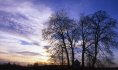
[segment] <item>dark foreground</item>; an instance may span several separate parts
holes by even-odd
[[[72,68],[72,67],[68,69],[67,66],[51,65],[47,65],[39,66],[30,66],[24,67],[26,66],[13,65],[0,65],[0,70],[118,70],[118,68],[93,68],[95,69],[91,68],[86,68],[88,67],[84,68],[79,67],[77,68]]]

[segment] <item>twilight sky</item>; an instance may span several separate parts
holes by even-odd
[[[49,19],[49,18],[53,12],[63,9],[67,11],[71,17],[76,19],[79,18],[79,17],[81,13],[88,14],[92,13],[99,10],[104,10],[108,12],[111,17],[118,19],[118,0],[0,0],[0,62],[2,63],[11,61],[9,62],[25,63],[23,64],[33,63],[38,61],[41,62],[48,62],[49,56],[47,55],[49,55],[44,48],[44,47],[48,45],[48,42],[43,40],[41,34],[41,30],[45,27],[43,23],[47,22]],[[118,58],[118,56],[114,56],[116,57],[114,58]],[[118,62],[118,60],[116,59],[115,60]],[[117,55],[117,53],[114,54]],[[116,52],[118,52],[117,50]]]

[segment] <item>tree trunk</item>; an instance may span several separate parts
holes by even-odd
[[[72,48],[72,66],[74,63],[74,58],[75,60],[74,55],[74,48],[72,46],[71,50]]]
[[[68,66],[70,67],[70,63],[69,56],[67,48],[64,37],[62,34],[62,39],[64,47],[66,53],[67,61]]]
[[[97,49],[97,44],[95,47],[95,55],[93,61],[92,67],[95,67],[95,65],[97,58],[97,52],[98,54]]]
[[[70,63],[69,56],[66,46],[65,49],[67,59],[67,63],[70,68]]]
[[[69,34],[67,30],[68,41],[70,42],[71,54],[72,59],[71,57],[72,62],[71,60],[72,66],[74,63],[74,58],[75,60],[74,55],[74,46],[76,45],[73,45],[73,40],[71,39]]]
[[[98,32],[96,30],[95,39],[95,55],[94,55],[92,67],[95,67],[95,64],[97,59],[98,47]]]
[[[64,65],[63,54],[63,46],[62,48],[62,64],[60,65]]]
[[[84,67],[85,66],[84,61],[85,57],[84,59],[85,48],[85,44],[83,42],[83,46],[82,55],[82,67]]]
[[[85,66],[84,61],[85,57],[84,59],[85,49],[85,38],[84,34],[85,36],[84,30],[84,26],[82,22],[82,67],[84,67]]]

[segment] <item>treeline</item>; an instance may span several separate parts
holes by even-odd
[[[0,64],[0,70],[113,70],[118,70],[118,68],[117,67],[111,68],[110,67],[104,68],[93,68],[87,67],[83,68],[81,67],[77,68],[73,68],[71,67],[68,69],[68,66],[66,65],[61,66],[63,65],[37,65],[33,64],[35,65],[32,65],[28,66],[30,65],[26,66],[22,66],[15,64],[7,63],[9,64],[5,63],[7,64]]]
[[[115,64],[113,60],[113,50],[111,49],[117,48],[118,43],[117,42],[118,35],[116,31],[117,31],[117,20],[116,20],[108,15],[105,11],[100,10],[92,14],[87,15],[83,15],[83,13],[78,20],[72,19],[70,18],[66,12],[62,11],[55,12],[50,18],[49,22],[45,23],[46,27],[47,28],[43,29],[43,34],[42,34],[44,39],[49,41],[50,43],[50,48],[49,46],[48,51],[51,55],[51,58],[50,58],[53,64],[68,65],[68,67],[69,67],[75,63],[75,60],[79,60],[81,63],[82,67],[86,67],[85,66],[94,68],[95,67],[103,67],[108,66],[115,65]],[[78,56],[80,57],[77,57]]]
[[[0,70],[68,70],[67,67],[67,66],[53,65],[37,65],[37,64],[25,66],[18,65],[16,64],[7,63],[3,64],[0,64]]]

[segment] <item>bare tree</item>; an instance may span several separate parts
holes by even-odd
[[[96,65],[99,59],[98,56],[101,56],[100,53],[104,53],[104,57],[106,55],[112,55],[111,47],[112,49],[112,47],[116,47],[117,45],[117,34],[115,30],[117,27],[116,23],[117,24],[116,20],[112,18],[104,11],[99,11],[97,12],[96,12],[93,14],[86,16],[85,17],[86,19],[83,20],[83,22],[84,20],[85,22],[87,19],[87,22],[86,22],[88,27],[87,30],[89,30],[91,34],[89,34],[89,39],[88,37],[90,45],[88,46],[87,46],[86,50],[89,57],[91,56],[92,66],[93,67],[95,67],[95,63]],[[89,17],[89,20],[86,18]]]
[[[86,66],[85,65],[85,55],[86,49],[88,45],[88,41],[90,43],[89,46],[91,44],[89,40],[89,37],[91,33],[90,33],[89,29],[89,25],[88,24],[89,20],[90,20],[88,16],[86,16],[82,15],[80,18],[79,25],[78,26],[80,33],[79,31],[80,35],[79,36],[81,41],[82,41],[81,45],[82,43],[82,67]]]
[[[52,15],[48,23],[46,24],[47,26],[43,31],[43,35],[45,39],[50,40],[53,45],[53,47],[52,45],[54,51],[52,57],[54,57],[58,62],[59,60],[61,65],[62,64],[63,66],[66,61],[67,63],[70,68],[70,66],[72,62],[72,66],[73,65],[75,58],[75,48],[77,43],[78,45],[78,41],[80,42],[81,40],[82,52],[82,67],[86,67],[84,66],[87,65],[93,67],[98,66],[96,65],[103,66],[104,66],[104,64],[102,60],[106,61],[105,62],[113,64],[111,56],[113,56],[113,54],[111,48],[116,47],[117,47],[117,36],[118,38],[116,31],[117,25],[117,21],[109,16],[105,11],[99,11],[89,15],[83,16],[80,17],[80,20],[78,24],[75,21],[75,20],[69,18],[65,12],[61,11],[61,12],[59,11]],[[66,57],[66,60],[65,59]],[[70,61],[71,59],[71,62]]]
[[[56,40],[54,41],[58,43],[61,42],[63,44],[63,48],[61,49],[64,49],[66,54],[67,60],[68,65],[70,66],[70,61],[69,52],[68,47],[69,49],[71,44],[72,52],[72,56],[73,58],[72,59],[74,63],[74,52],[72,46],[73,48],[73,42],[71,36],[73,36],[72,34],[70,37],[70,31],[73,27],[74,25],[74,21],[69,18],[65,13],[65,12],[60,11],[62,12],[60,12],[56,12],[55,15],[54,13],[50,19],[49,24],[48,22],[47,26],[48,27],[43,30],[43,34],[44,38],[52,40]],[[69,41],[70,45],[68,43]]]
[[[58,65],[62,65],[66,64],[65,61],[66,57],[65,59],[65,51],[64,51],[62,43],[58,43],[60,42],[53,44],[55,45],[50,45],[52,46],[47,49],[50,54],[51,54],[50,59],[51,62],[54,62],[52,63]]]
[[[71,55],[72,59],[71,57],[72,62],[71,60],[72,65],[73,65],[75,58],[75,52],[74,54],[75,51],[74,50],[76,46],[77,41],[78,43],[79,38],[79,34],[80,34],[78,30],[76,22],[72,21],[71,22],[72,24],[70,29],[68,29],[66,33],[67,39],[67,40],[69,43],[71,51]],[[73,22],[74,22],[74,23],[73,24]]]

